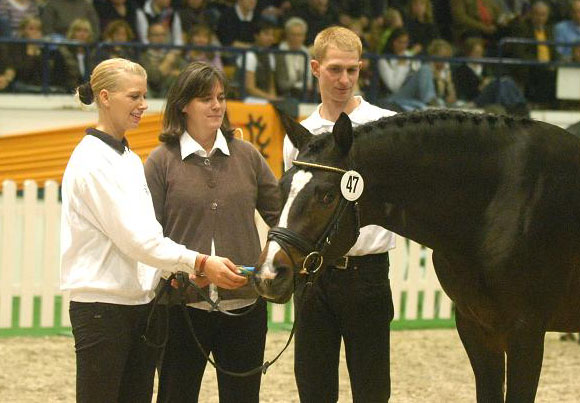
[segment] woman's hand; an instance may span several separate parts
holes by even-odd
[[[205,262],[203,269],[203,273],[210,282],[224,289],[235,289],[247,284],[247,278],[238,274],[238,270],[235,264],[230,261],[229,259],[217,256],[209,256]]]

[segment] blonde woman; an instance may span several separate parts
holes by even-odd
[[[87,45],[93,42],[93,31],[89,20],[82,18],[74,20],[69,27],[67,34],[67,40],[78,42],[78,46],[73,45],[60,47],[59,51],[62,57],[63,65],[63,71],[61,77],[67,90],[74,89],[83,82],[88,68],[88,48],[80,45]]]
[[[236,266],[227,259],[197,253],[164,237],[162,229],[156,219],[141,160],[130,148],[125,137],[126,131],[137,127],[147,106],[145,98],[147,90],[146,72],[140,65],[124,59],[109,59],[96,66],[89,81],[78,88],[78,96],[83,104],[97,103],[98,119],[96,127],[87,129],[86,135],[74,149],[65,171],[62,184],[61,250],[61,289],[70,291],[70,315],[76,350],[76,389],[78,402],[151,402],[154,372],[158,351],[141,340],[161,272],[154,267],[170,272],[185,271],[202,286],[211,281],[225,288],[234,288],[228,277],[238,278]],[[200,273],[205,273],[204,279],[199,278]]]

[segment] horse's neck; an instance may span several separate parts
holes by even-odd
[[[485,179],[494,168],[485,158],[475,153],[468,155],[464,154],[474,147],[464,146],[460,137],[445,137],[446,133],[430,134],[401,129],[394,134],[378,128],[375,132],[369,133],[368,138],[359,138],[353,151],[353,158],[365,181],[365,192],[361,201],[363,209],[363,224],[379,224],[431,247],[439,241],[441,236],[451,236],[462,231],[464,223],[477,219],[473,211],[486,202],[494,186]],[[442,140],[448,144],[435,143]],[[447,228],[441,228],[443,222]]]

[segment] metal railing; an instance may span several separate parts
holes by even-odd
[[[29,40],[9,38],[0,38],[0,44],[36,44],[42,47],[43,72],[42,93],[46,94],[51,92],[51,74],[48,62],[52,53],[62,46],[83,47],[87,56],[87,67],[84,78],[88,80],[88,75],[95,63],[95,57],[105,50],[114,47],[133,49],[135,55],[150,48],[159,49],[178,49],[184,52],[191,50],[206,52],[217,52],[231,65],[243,72],[246,68],[246,53],[251,52],[259,54],[296,54],[304,57],[304,66],[302,96],[299,101],[310,101],[307,85],[309,78],[307,72],[308,57],[306,53],[301,51],[290,51],[275,49],[223,47],[219,46],[208,46],[157,44],[150,44],[117,42],[113,43],[103,42],[88,44],[82,44],[75,41],[61,40]],[[552,41],[539,41],[531,39],[506,37],[501,39],[498,45],[498,57],[473,58],[467,57],[439,57],[423,55],[403,56],[388,54],[363,53],[362,58],[370,61],[370,82],[365,93],[366,98],[371,102],[376,102],[380,97],[379,92],[381,88],[378,67],[378,60],[383,59],[401,59],[428,62],[440,61],[455,65],[467,63],[474,63],[497,66],[494,73],[498,79],[504,72],[506,66],[557,67],[580,67],[580,63],[558,60],[542,62],[536,60],[520,59],[505,56],[505,48],[507,44],[518,45],[535,45],[562,46],[572,47],[579,46],[580,42],[571,43]],[[237,96],[242,99],[246,97],[247,93],[245,79],[245,74],[237,74],[231,83],[238,91]],[[140,60],[136,56],[135,61]]]

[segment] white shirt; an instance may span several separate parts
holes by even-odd
[[[86,135],[75,148],[67,165],[62,182],[61,253],[61,289],[70,290],[71,300],[79,302],[101,302],[128,305],[146,304],[152,300],[161,272],[150,265],[170,272],[181,271],[193,273],[197,252],[191,251],[163,236],[162,226],[156,220],[153,205],[145,177],[141,159],[127,148],[122,153],[93,135]]]
[[[255,72],[257,68],[258,61],[256,53],[249,51],[245,53],[246,61],[245,70],[251,72]],[[268,56],[269,61],[271,70],[274,71],[276,70],[276,62],[274,54],[270,53]],[[238,57],[236,62],[238,67],[242,68],[242,58],[245,56],[241,55],[243,56]]]
[[[356,242],[346,255],[351,256],[361,256],[371,254],[383,253],[395,247],[395,237],[393,233],[377,225],[369,225],[361,228],[359,237]],[[385,117],[394,115],[395,112],[377,107],[369,103],[359,96],[355,96],[360,102],[359,106],[350,113],[349,117],[354,127]],[[321,103],[312,114],[300,123],[314,135],[332,131],[334,123],[325,119],[320,116],[320,109],[322,105]],[[291,142],[287,135],[285,136],[283,148],[284,164],[286,171],[292,167],[292,161],[296,159],[298,155],[298,150]]]
[[[218,149],[223,153],[229,156],[230,152],[225,137],[220,129],[218,129],[215,142],[211,150],[208,152],[186,131],[180,136],[180,149],[182,160],[185,160],[190,154],[195,154],[203,158],[210,158]],[[232,299],[219,302],[220,308],[227,310],[239,309],[250,305],[254,303],[256,298],[250,299]],[[211,310],[212,308],[206,300],[188,304],[188,306],[205,310]],[[209,297],[215,302],[219,297],[217,288],[214,284],[210,284],[209,289]],[[215,246],[214,239],[212,238],[210,255],[215,257]]]
[[[403,85],[410,74],[419,70],[420,66],[420,62],[409,60],[405,60],[403,64],[400,59],[387,59],[381,58],[378,62],[378,68],[379,74],[383,82],[392,94],[393,93],[397,92]],[[411,55],[410,51],[405,54]]]
[[[148,44],[149,42],[148,37],[149,21],[146,15],[154,16],[156,15],[153,9],[153,0],[147,0],[143,7],[136,10],[136,25],[137,35],[141,43]],[[172,23],[170,29],[171,40],[169,44],[178,45],[184,45],[182,24],[178,13],[173,9]]]

